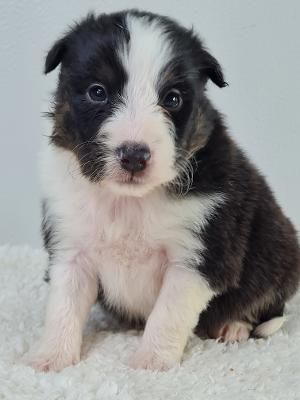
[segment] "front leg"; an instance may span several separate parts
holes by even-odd
[[[214,294],[207,282],[198,271],[189,268],[171,267],[167,269],[161,290],[153,310],[148,319],[142,339],[140,347],[129,361],[129,365],[134,368],[141,368],[155,370],[167,370],[174,366],[180,362],[188,339],[197,324],[200,314],[207,306]]]
[[[39,344],[29,357],[28,363],[35,369],[41,371],[58,371],[70,365],[78,363],[80,359],[80,351],[81,347],[83,326],[89,311],[97,296],[97,277],[87,259],[81,255],[77,255],[68,262],[58,262],[51,266],[51,270],[50,293],[47,308],[44,332],[41,340]]]

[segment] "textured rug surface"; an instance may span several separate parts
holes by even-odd
[[[133,331],[118,331],[112,322],[105,320],[101,311],[96,306],[93,310],[84,335],[84,343],[82,351],[82,361],[76,366],[68,368],[59,373],[36,373],[21,362],[22,357],[41,334],[48,286],[42,279],[46,263],[45,252],[24,247],[1,246],[0,251],[0,399],[16,400],[21,399],[40,399],[58,400],[62,399],[103,400],[117,399],[126,400],[146,399],[157,400],[187,399],[192,400],[210,399],[231,400],[289,400],[300,399],[300,294],[296,296],[287,307],[288,320],[282,330],[267,340],[251,340],[242,344],[227,345],[213,341],[203,341],[195,337],[188,344],[182,365],[168,372],[158,373],[131,370],[126,365],[126,360],[139,344],[140,334]]]

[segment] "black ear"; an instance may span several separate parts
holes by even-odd
[[[203,50],[201,56],[201,73],[205,73],[208,78],[219,87],[222,88],[228,86],[228,83],[225,81],[222,69],[220,65],[216,59],[208,52],[205,50]]]
[[[46,75],[48,73],[50,72],[56,68],[61,62],[63,58],[64,54],[66,50],[66,38],[62,38],[56,42],[55,43],[48,53],[46,57],[45,63],[45,67],[44,71]]]

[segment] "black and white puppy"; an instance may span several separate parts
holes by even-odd
[[[46,74],[61,65],[53,115],[54,130],[42,157],[42,171],[44,194],[44,216],[43,229],[46,249],[49,253],[50,292],[45,327],[38,352],[31,360],[31,365],[38,370],[59,370],[80,360],[83,327],[91,307],[98,298],[110,310],[130,321],[145,321],[145,330],[139,347],[128,363],[134,368],[166,370],[180,362],[189,336],[194,332],[201,336],[231,341],[247,339],[250,334],[265,337],[281,327],[285,302],[296,292],[300,275],[299,249],[294,228],[278,206],[265,180],[228,135],[221,116],[206,97],[205,86],[209,79],[219,87],[226,86],[220,64],[205,49],[196,35],[168,18],[132,10],[109,15],[88,16],[54,44],[47,56],[45,70]]]

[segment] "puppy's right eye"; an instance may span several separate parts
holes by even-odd
[[[94,84],[90,86],[87,92],[87,95],[90,101],[91,101],[94,103],[98,103],[103,105],[107,103],[108,101],[108,97],[105,89],[103,85],[98,84]]]
[[[178,111],[181,107],[183,102],[182,97],[180,93],[177,89],[172,89],[168,92],[167,92],[163,99],[162,104],[162,105],[166,110],[173,111]]]

